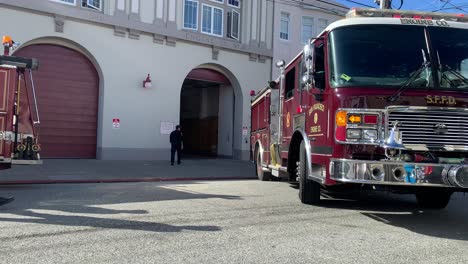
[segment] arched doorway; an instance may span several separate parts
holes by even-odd
[[[17,56],[37,58],[40,64],[38,71],[34,72],[34,78],[37,96],[37,100],[41,121],[39,133],[40,143],[42,145],[41,158],[96,158],[98,108],[99,88],[99,76],[94,66],[88,58],[76,50],[53,44],[33,44],[20,49],[14,54]]]
[[[196,156],[221,157],[233,158],[233,139],[235,95],[230,81],[226,76],[216,70],[205,68],[198,68],[191,71],[187,76],[182,86],[181,97],[180,123],[184,133],[184,154]]]

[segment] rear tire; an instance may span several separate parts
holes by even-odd
[[[263,181],[267,181],[271,179],[271,173],[263,171],[262,164],[261,156],[260,151],[257,150],[256,159],[255,166],[256,164],[256,173],[259,180]]]
[[[300,150],[299,163],[297,168],[297,172],[299,179],[299,197],[302,203],[307,204],[318,204],[320,201],[320,192],[321,188],[320,184],[314,181],[307,178],[307,174],[308,170],[307,165],[307,154],[305,148],[305,143],[306,142],[302,141],[300,146]]]
[[[446,191],[442,191],[439,190],[435,191],[425,191],[418,193],[415,194],[419,206],[423,208],[432,209],[442,209],[446,207],[450,201],[451,196],[453,192]]]

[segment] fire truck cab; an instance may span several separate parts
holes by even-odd
[[[299,183],[299,197],[302,202],[308,204],[320,203],[322,190],[345,190],[380,189],[394,192],[415,194],[420,206],[430,208],[443,208],[448,204],[453,193],[468,191],[468,119],[468,23],[468,19],[462,15],[394,10],[370,9],[351,9],[345,18],[331,24],[307,45],[301,53],[287,64],[282,60],[276,64],[281,70],[281,75],[253,97],[251,103],[251,151],[259,180],[267,180],[285,176]]]

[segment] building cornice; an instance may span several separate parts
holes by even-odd
[[[168,39],[174,40],[174,39],[202,44],[218,47],[222,49],[235,51],[247,54],[254,54],[271,58],[274,55],[272,50],[240,43],[240,42],[223,38],[209,36],[201,33],[184,30],[175,30],[164,25],[158,24],[150,24],[139,21],[132,20],[127,16],[113,16],[81,8],[75,8],[49,1],[27,0],[0,0],[0,6],[11,7],[28,11],[38,12],[46,14],[52,17],[61,17],[65,19],[70,19],[87,22],[91,22],[115,28],[125,29],[130,32],[140,32],[155,36],[162,36]]]

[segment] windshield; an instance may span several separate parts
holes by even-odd
[[[330,66],[331,74],[331,86],[336,87],[363,86],[400,86],[404,84],[416,73],[422,76],[414,76],[426,79],[430,71],[428,70],[419,71],[424,62],[424,56],[428,56],[423,27],[407,27],[387,25],[364,25],[337,29],[330,33],[331,53]],[[429,83],[423,82],[426,87]]]
[[[440,62],[439,69],[440,88],[444,89],[451,88],[468,88],[468,62],[468,35],[466,30],[453,28],[430,28],[429,31],[433,49],[437,55]]]

